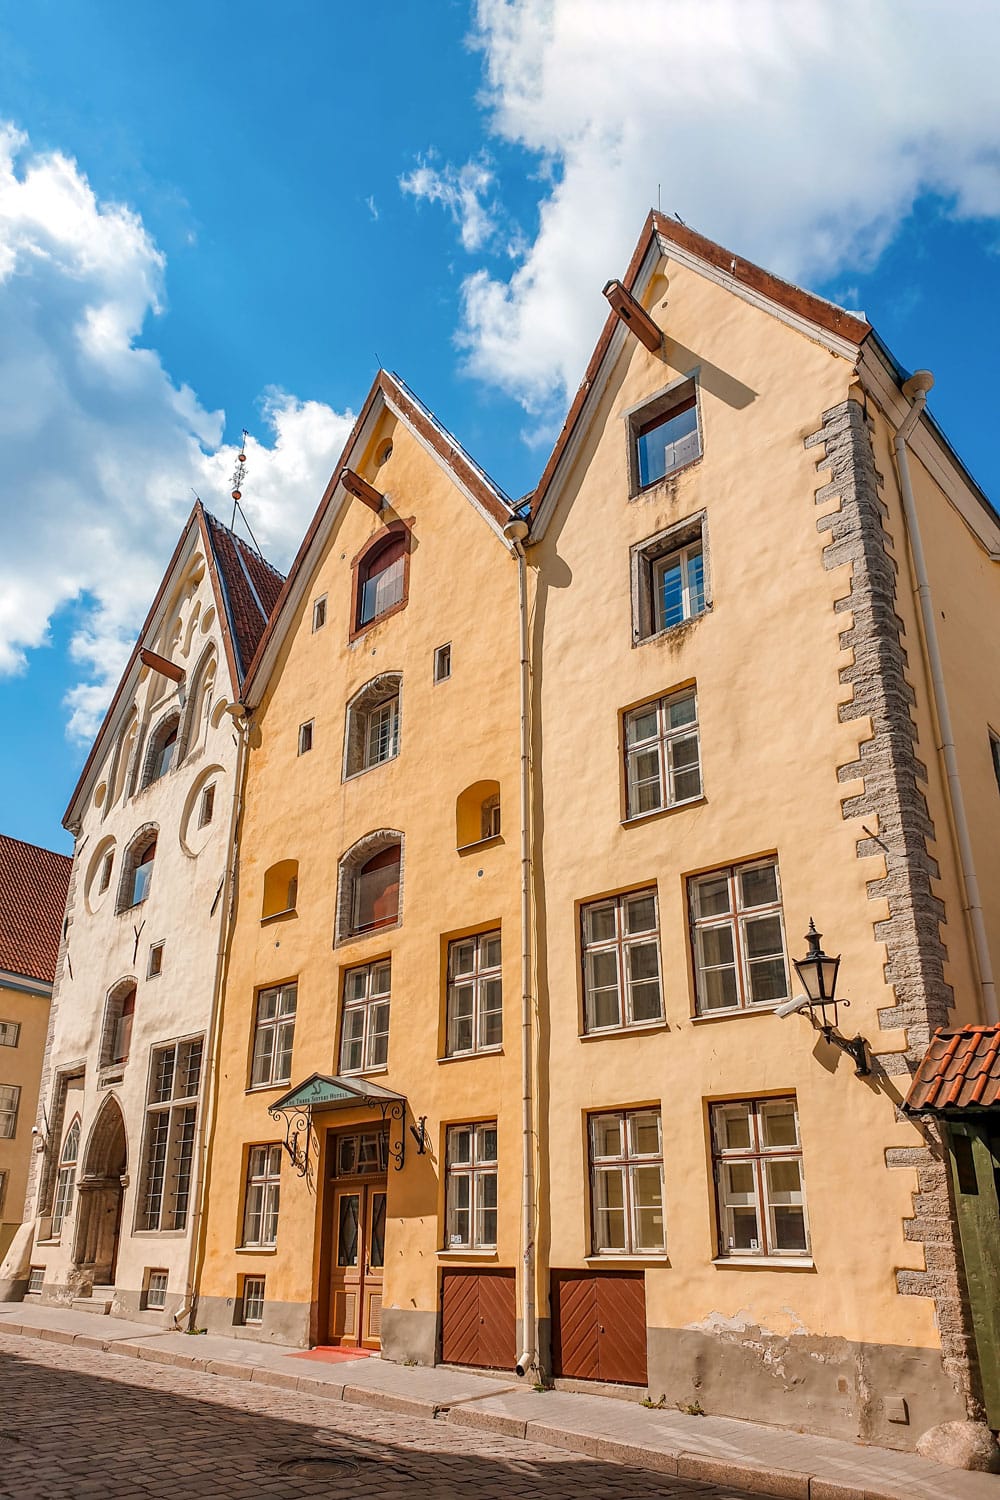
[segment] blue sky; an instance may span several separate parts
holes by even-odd
[[[892,0],[617,0],[403,0],[377,11],[340,3],[124,5],[37,0],[29,6],[0,3],[0,570],[0,831],[68,849],[60,821],[92,734],[196,490],[227,522],[234,443],[250,429],[246,506],[264,550],[281,565],[293,554],[379,361],[398,371],[510,494],[524,493],[537,476],[603,317],[602,282],[623,269],[648,207],[655,202],[742,254],[869,315],[903,364],[934,370],[933,411],[988,494],[1000,496],[991,362],[1000,320],[1000,110],[992,64],[1000,49],[1000,13],[973,0],[913,5],[902,32]]]

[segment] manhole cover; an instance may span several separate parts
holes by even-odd
[[[355,1473],[360,1472],[360,1464],[352,1459],[329,1454],[291,1456],[276,1464],[280,1472],[285,1474],[341,1476],[346,1472]]]

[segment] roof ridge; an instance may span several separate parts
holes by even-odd
[[[0,839],[20,845],[25,848],[37,851],[65,861],[70,864],[72,863],[72,856],[50,848],[46,845],[41,845],[0,831]]]
[[[233,528],[229,527],[202,502],[202,506],[207,519],[213,526],[223,531],[229,536],[242,548],[249,552],[274,574],[283,580],[285,576],[278,567],[269,560],[260,549],[235,532]]]

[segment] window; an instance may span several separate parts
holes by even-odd
[[[204,1039],[198,1038],[153,1049],[148,1095],[137,1227],[140,1231],[182,1230],[187,1224],[194,1160],[194,1145]]]
[[[404,600],[404,590],[407,541],[405,536],[391,535],[379,549],[369,554],[359,567],[356,627],[360,628],[370,623]]]
[[[262,904],[262,920],[295,911],[298,891],[298,860],[282,860],[271,866],[265,871]]]
[[[451,644],[447,643],[435,649],[434,656],[433,681],[437,683],[449,678],[451,674]]]
[[[14,1048],[18,1046],[20,1027],[20,1022],[0,1022],[0,1046],[5,1046]]]
[[[711,1105],[714,1176],[716,1183],[720,1256],[809,1255],[810,1246],[802,1169],[802,1156],[795,1097],[772,1099],[755,1099]]]
[[[168,1284],[168,1272],[164,1269],[149,1269],[146,1274],[146,1284],[144,1300],[144,1306],[148,1309],[161,1309],[165,1307]]]
[[[0,1215],[2,1215],[5,1202],[8,1177],[8,1173],[4,1170],[0,1170]]]
[[[659,958],[657,894],[653,888],[588,904],[581,911],[585,1003],[584,1028],[587,1033],[657,1022],[663,1018]]]
[[[499,837],[501,829],[501,806],[500,783],[495,780],[480,780],[465,788],[456,799],[456,848],[461,851],[489,839]]]
[[[260,991],[257,998],[256,1017],[250,1087],[269,1087],[290,1083],[292,1050],[297,1002],[297,984],[289,983]]]
[[[202,790],[199,812],[198,826],[203,827],[211,823],[214,815],[215,783],[211,783]]]
[[[340,1177],[364,1175],[371,1173],[385,1174],[388,1164],[388,1131],[383,1129],[340,1135],[336,1137],[336,1175]]]
[[[593,1246],[594,1254],[627,1254],[661,1253],[666,1249],[663,1208],[663,1161],[660,1113],[651,1110],[604,1113],[589,1117],[589,1133]]]
[[[300,725],[298,733],[298,753],[300,756],[311,751],[313,747],[313,739],[314,721],[309,721]]]
[[[98,886],[98,894],[102,893],[108,889],[112,872],[114,856],[113,851],[109,851],[104,857],[101,868]]]
[[[118,985],[110,994],[106,1006],[101,1058],[101,1068],[123,1064],[128,1060],[135,1008],[136,988],[134,981]]]
[[[349,777],[389,761],[398,755],[400,742],[400,699],[401,677],[395,673],[384,673],[365,685],[350,701],[347,707],[344,776]]]
[[[275,1245],[279,1210],[280,1172],[282,1147],[278,1144],[255,1145],[249,1149],[244,1204],[242,1245],[246,1247],[270,1247]]]
[[[15,1137],[19,1104],[20,1087],[15,1085],[0,1085],[0,1139],[11,1139]]]
[[[149,894],[153,865],[157,848],[157,836],[155,831],[135,839],[127,852],[122,882],[119,910],[127,910],[143,902]]]
[[[265,1277],[248,1276],[243,1278],[241,1303],[242,1307],[242,1323],[249,1325],[260,1325],[263,1321],[263,1315],[265,1295]]]
[[[345,974],[344,983],[340,1059],[341,1073],[362,1072],[386,1068],[387,1058],[390,1000],[391,963],[387,960],[350,970]]]
[[[646,640],[701,615],[709,605],[709,595],[705,553],[705,516],[703,512],[670,527],[632,548],[633,637],[637,641]]]
[[[56,1238],[60,1235],[63,1224],[72,1210],[76,1173],[79,1153],[80,1135],[80,1122],[77,1117],[72,1123],[66,1136],[61,1154],[55,1189],[51,1227],[51,1237]]]
[[[632,449],[631,457],[633,492],[647,488],[700,456],[701,446],[696,389],[693,381],[686,381],[632,415],[630,422]]]
[[[147,973],[147,978],[157,977],[162,973],[164,942],[159,942],[150,946]]]
[[[628,712],[625,716],[626,810],[629,819],[668,808],[699,797],[702,791],[696,693],[692,690],[686,690]]]
[[[29,1269],[29,1277],[27,1291],[29,1295],[40,1294],[43,1290],[45,1270],[45,1266],[31,1266]]]
[[[180,723],[179,715],[174,714],[159,725],[150,740],[142,786],[147,787],[164,776],[170,768],[174,757]]]
[[[312,622],[312,630],[314,633],[324,627],[326,623],[327,613],[327,597],[323,596],[314,601],[313,605]]]
[[[353,889],[352,929],[355,933],[393,924],[398,920],[400,872],[400,845],[391,845],[364,863],[354,876]]]
[[[485,798],[481,806],[481,837],[483,841],[500,836],[501,829],[500,806],[500,798],[498,793]]]
[[[998,790],[1000,790],[1000,738],[990,730],[989,736],[991,753],[995,777],[998,785]]]
[[[446,1228],[446,1247],[450,1249],[493,1249],[497,1242],[497,1124],[490,1122],[449,1127],[447,1131]]]
[[[703,1014],[770,1004],[788,996],[788,982],[778,868],[774,860],[720,870],[690,881],[689,887],[698,1012]]]
[[[452,1056],[499,1047],[502,1043],[501,935],[498,930],[448,943],[448,962],[446,1037],[446,1056]]]

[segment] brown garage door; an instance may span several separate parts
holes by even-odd
[[[457,1270],[447,1270],[443,1272],[442,1293],[442,1362],[510,1370],[516,1362],[515,1333],[515,1276],[513,1270],[492,1270],[488,1272]]]
[[[553,1363],[555,1375],[638,1385],[647,1384],[644,1279],[642,1272],[598,1273],[556,1272],[552,1274]]]

